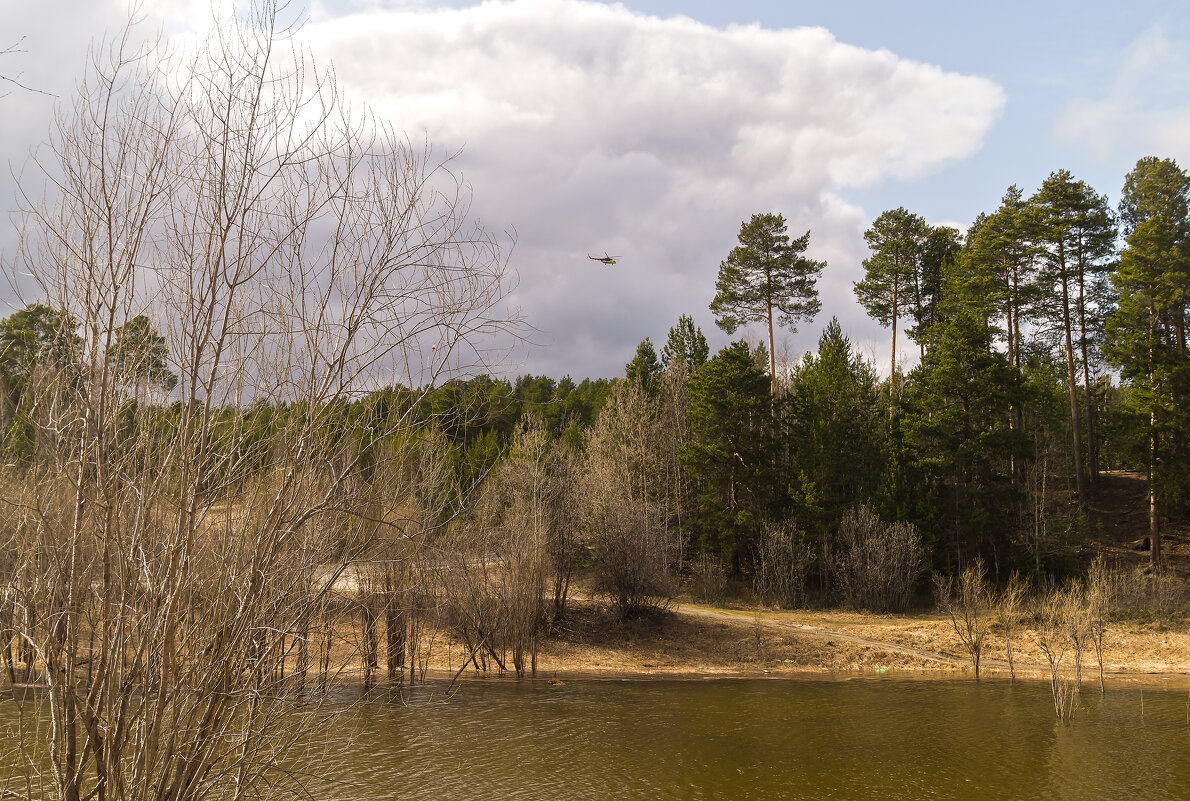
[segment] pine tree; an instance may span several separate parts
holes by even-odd
[[[638,346],[634,357],[625,367],[625,376],[628,383],[638,385],[651,395],[657,389],[657,376],[664,370],[650,338],[646,337]]]
[[[1070,408],[1075,476],[1080,505],[1084,510],[1088,507],[1090,488],[1096,477],[1093,417],[1090,408],[1090,352],[1093,346],[1088,316],[1099,314],[1104,302],[1102,288],[1114,248],[1115,224],[1105,197],[1098,195],[1083,181],[1075,181],[1067,170],[1060,170],[1050,175],[1029,203],[1033,210],[1034,234],[1040,257],[1037,278],[1039,316],[1059,337],[1067,368],[1067,391]],[[1081,407],[1078,396],[1078,373],[1081,368],[1086,396]],[[1083,433],[1087,443],[1087,460],[1083,456]]]
[[[1152,564],[1159,568],[1162,559],[1159,514],[1168,511],[1179,499],[1185,504],[1190,462],[1186,432],[1190,424],[1190,359],[1187,354],[1185,330],[1190,287],[1190,178],[1172,159],[1142,158],[1126,179],[1119,208],[1127,245],[1110,280],[1118,295],[1118,306],[1107,320],[1107,356],[1131,385],[1148,412],[1149,467],[1149,520]]]
[[[798,320],[813,318],[821,308],[815,283],[826,263],[805,258],[810,236],[809,231],[797,239],[789,239],[785,218],[779,214],[757,214],[740,226],[739,243],[720,266],[716,286],[716,294],[710,306],[719,327],[731,335],[740,327],[753,322],[764,322],[767,327],[767,333],[771,394],[775,399],[778,389],[775,360],[774,321],[795,331]]]
[[[688,419],[693,440],[682,448],[681,465],[695,478],[698,515],[694,525],[699,542],[705,549],[717,552],[738,571],[741,556],[752,542],[766,513],[774,502],[774,483],[776,476],[772,456],[770,397],[763,371],[757,368],[747,344],[739,340],[726,347],[692,375],[689,384]]]
[[[891,327],[889,394],[890,398],[890,414],[895,404],[896,347],[897,330],[903,307],[908,305],[906,296],[917,277],[923,243],[929,231],[924,219],[901,208],[881,213],[864,235],[872,255],[864,261],[865,279],[853,285],[857,298],[871,316],[882,325]]]

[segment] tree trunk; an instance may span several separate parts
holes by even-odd
[[[898,321],[898,277],[894,275],[893,286],[891,323],[892,321],[891,344],[889,388],[890,398],[890,418],[894,416],[895,404],[895,381],[896,359],[896,341]]]
[[[1155,475],[1157,467],[1157,418],[1158,390],[1153,343],[1156,335],[1156,309],[1151,301],[1149,307],[1149,369],[1150,391],[1149,458],[1149,521],[1151,566],[1154,571],[1159,571],[1161,567],[1161,546],[1158,510],[1155,495]]]
[[[1078,308],[1079,314],[1080,342],[1084,391],[1084,410],[1087,427],[1086,431],[1087,451],[1087,470],[1090,486],[1093,490],[1097,485],[1098,480],[1097,447],[1096,448],[1092,395],[1089,371],[1088,344],[1085,302],[1085,293],[1082,272],[1080,267]]]
[[[773,322],[772,303],[771,296],[766,297],[766,316],[768,339],[769,356],[771,385],[771,404],[775,404],[778,391],[778,384],[775,366],[775,356]]]
[[[1074,360],[1074,352],[1072,340],[1072,328],[1067,280],[1064,275],[1061,280],[1062,292],[1064,334],[1065,340],[1064,345],[1067,364],[1067,384],[1071,418],[1075,477],[1080,511],[1085,512],[1088,506],[1088,495],[1083,463],[1080,424],[1080,416],[1077,397],[1077,381]]]

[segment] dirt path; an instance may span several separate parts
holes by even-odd
[[[853,634],[839,629],[782,619],[779,615],[788,613],[762,613],[759,617],[760,625],[770,630],[787,631],[832,642],[844,642],[884,652],[906,656],[925,662],[937,664],[952,668],[960,668],[966,664],[966,660],[946,654],[915,647],[892,643],[887,640]],[[697,605],[688,604],[680,607],[676,612],[704,619],[721,621],[729,624],[752,623],[749,621],[741,621],[741,617],[753,618],[755,613],[741,612]],[[989,664],[994,661],[985,659],[982,664]],[[1007,672],[1008,666],[1004,661],[1003,667]]]

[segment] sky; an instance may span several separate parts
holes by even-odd
[[[578,378],[619,375],[645,336],[660,348],[680,313],[693,315],[715,349],[729,342],[708,311],[719,266],[752,213],[781,212],[793,237],[811,230],[808,256],[828,262],[818,284],[823,309],[818,317],[778,334],[778,355],[799,359],[834,315],[860,350],[887,371],[888,332],[866,317],[851,291],[867,254],[862,233],[883,210],[904,206],[935,224],[965,226],[981,212],[993,211],[1010,183],[1030,194],[1054,170],[1067,169],[1116,203],[1125,174],[1145,154],[1190,161],[1190,5],[1179,2],[883,2],[633,0],[616,4],[589,0],[314,0],[298,36],[320,62],[333,64],[344,91],[417,140],[426,136],[441,153],[462,149],[452,165],[474,188],[473,212],[489,229],[516,231],[510,262],[519,279],[511,299],[537,331],[507,370]],[[36,91],[0,86],[1,203],[15,209],[16,181],[38,143],[44,139],[56,103],[66,102],[85,65],[87,43],[121,26],[128,4],[114,0],[0,0],[0,19],[17,51],[0,57],[0,71]],[[210,24],[210,0],[145,0],[142,11],[169,37],[183,37]],[[9,268],[19,217],[0,226],[0,250]],[[606,252],[618,258],[613,267],[586,259]],[[910,343],[901,356],[908,367],[916,350]]]

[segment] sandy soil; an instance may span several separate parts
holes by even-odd
[[[577,601],[568,618],[543,642],[539,658],[539,675],[640,678],[704,676],[852,676],[878,673],[928,675],[951,678],[975,673],[948,618],[935,614],[875,615],[838,611],[786,611],[727,609],[684,602],[650,619],[620,624],[595,601]],[[1142,682],[1171,688],[1190,688],[1190,625],[1115,623],[1108,628],[1104,651],[1105,678],[1113,684]],[[1014,635],[1014,660],[1017,677],[1049,680],[1048,667],[1033,631],[1025,629]],[[992,630],[981,665],[981,675],[1009,677],[1002,631]],[[1084,681],[1096,681],[1098,668],[1093,651],[1083,655]]]

